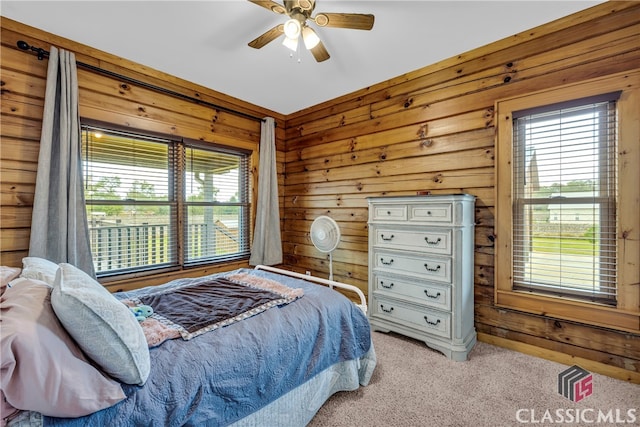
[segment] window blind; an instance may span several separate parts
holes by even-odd
[[[187,143],[185,150],[185,265],[193,264],[218,260],[233,257],[249,256],[249,209],[248,154],[235,152],[212,151],[205,146]]]
[[[83,125],[82,130],[83,154],[83,165],[86,205],[92,252],[97,275],[104,275],[177,265],[177,210],[175,180],[175,142],[170,140],[143,136],[91,126]]]
[[[617,194],[616,93],[605,96],[513,114],[514,143],[513,158],[513,271],[514,289],[551,294],[614,304],[616,299],[617,220],[616,216]]]
[[[82,131],[86,207],[89,220],[91,247],[97,274],[101,276],[219,262],[249,257],[250,248],[250,207],[249,152],[196,141],[175,140],[105,128],[91,124],[83,124]]]

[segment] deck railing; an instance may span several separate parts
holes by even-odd
[[[117,225],[95,226],[89,228],[91,245],[96,272],[102,272],[165,264],[175,264],[177,256],[172,240],[173,236],[169,224],[144,224],[140,225]],[[220,254],[237,252],[239,248],[237,233],[224,227],[212,224],[189,224],[187,229],[186,255],[187,259],[201,258]]]

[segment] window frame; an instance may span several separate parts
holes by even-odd
[[[640,182],[640,148],[638,144],[640,132],[640,69],[630,73],[620,73],[605,77],[499,100],[495,104],[497,121],[496,148],[495,271],[494,304],[500,307],[615,329],[635,332],[640,331],[640,215],[640,185],[634,184]],[[614,306],[598,302],[574,299],[569,296],[555,296],[514,289],[513,278],[513,228],[514,224],[512,195],[514,190],[513,161],[513,112],[555,104],[621,90],[618,106],[618,204],[616,211],[618,216],[617,253],[617,300]]]
[[[183,267],[194,267],[206,265],[215,265],[230,261],[243,260],[248,260],[250,256],[251,238],[251,214],[252,210],[251,199],[251,173],[250,162],[251,152],[243,149],[234,149],[216,144],[186,139],[181,140],[183,149],[182,154],[186,154],[186,149],[199,150],[204,150],[227,155],[234,155],[240,157],[240,162],[246,173],[238,177],[239,181],[239,190],[244,189],[244,200],[240,193],[238,202],[221,202],[217,201],[207,202],[188,202],[185,196],[178,201],[179,209],[179,216],[182,220],[182,226],[180,238],[180,247],[184,248],[180,253],[180,259]],[[241,214],[238,223],[238,232],[242,237],[244,250],[230,255],[222,255],[211,258],[190,258],[188,247],[188,228],[189,220],[188,209],[195,206],[228,207],[235,206],[241,208]],[[186,196],[186,191],[183,187],[178,193]],[[188,167],[185,162],[180,167],[186,171]],[[181,174],[182,185],[186,185],[183,174]]]
[[[81,119],[82,147],[82,167],[85,190],[85,208],[88,214],[89,206],[131,206],[137,209],[152,206],[166,206],[169,211],[168,215],[167,234],[169,240],[167,253],[169,258],[166,262],[147,264],[143,266],[125,267],[102,271],[96,265],[96,275],[101,280],[115,280],[123,277],[144,275],[179,269],[178,239],[177,222],[178,215],[177,190],[175,183],[175,177],[177,173],[177,166],[176,147],[180,140],[179,138],[148,132],[140,132],[114,125],[91,120]],[[164,170],[167,186],[167,199],[162,201],[134,200],[123,198],[115,200],[111,199],[90,199],[86,197],[87,179],[94,170],[87,170],[85,163],[88,157],[94,157],[86,152],[88,142],[84,138],[85,132],[95,132],[95,131],[115,137],[134,140],[165,147],[166,151],[166,158],[160,157],[167,164]],[[139,232],[139,236],[142,240],[133,239],[144,245],[151,234],[148,229]],[[94,262],[102,262],[111,263],[109,246],[100,253],[106,254],[107,260],[95,260],[95,257],[102,255],[93,253]],[[94,230],[90,230],[91,247],[95,245],[92,239],[93,234],[101,234],[102,226]],[[121,240],[116,236],[115,248],[121,248]],[[121,231],[116,225],[115,235],[120,237]],[[107,237],[110,241],[113,235],[107,231]],[[131,228],[141,229],[143,225],[136,225]],[[149,255],[142,253],[143,257]],[[161,229],[158,235],[162,235]]]
[[[514,128],[513,149],[515,159],[512,167],[519,172],[513,174],[514,242],[531,242],[534,237],[531,230],[527,233],[527,218],[531,218],[531,210],[535,210],[535,206],[563,206],[591,204],[598,213],[599,242],[606,245],[598,258],[600,273],[598,283],[604,286],[605,291],[588,290],[573,286],[560,286],[550,283],[532,281],[526,279],[526,259],[530,256],[526,250],[526,244],[514,245],[514,253],[518,252],[519,256],[514,256],[514,289],[602,302],[613,306],[616,300],[615,285],[615,261],[611,267],[611,251],[607,245],[616,244],[616,227],[611,227],[611,223],[616,224],[617,168],[615,164],[617,156],[617,135],[613,132],[617,127],[616,111],[619,92],[597,97],[590,97],[513,113],[512,118],[518,127]],[[558,132],[570,131],[574,117],[584,117],[588,112],[597,113],[599,134],[596,146],[598,155],[597,164],[600,179],[597,188],[598,195],[577,194],[573,191],[557,197],[537,197],[527,186],[528,175],[525,154],[535,143],[531,141],[532,146],[528,145],[529,137],[535,140],[542,134],[550,131],[548,127],[538,128],[538,124],[551,126]],[[559,156],[575,148],[574,141],[557,146]],[[553,213],[554,222],[564,224],[564,219],[557,219],[557,213]],[[526,125],[532,125],[533,130],[530,135],[526,130]],[[559,124],[560,120],[568,121],[566,128]],[[558,122],[558,126],[551,124],[554,120]],[[577,212],[574,220],[579,221]],[[612,109],[611,103],[616,104]]]
[[[134,129],[91,119],[81,118],[81,127],[86,126],[106,132],[125,135],[151,141],[155,140],[167,144],[167,176],[170,183],[172,195],[166,204],[172,208],[170,228],[174,230],[173,253],[174,258],[173,262],[156,265],[147,265],[138,267],[101,272],[97,272],[98,279],[103,282],[109,282],[125,280],[130,278],[155,275],[173,271],[222,265],[231,262],[248,260],[250,255],[251,239],[251,227],[253,215],[252,190],[253,185],[251,168],[253,151],[246,148],[236,148],[220,144],[193,140],[174,135],[168,135],[156,132]],[[185,152],[189,147],[228,155],[236,155],[240,157],[244,173],[241,178],[245,192],[245,200],[240,200],[236,205],[242,206],[244,217],[242,223],[242,228],[239,232],[245,242],[243,246],[244,250],[240,252],[220,257],[194,260],[188,260],[185,245],[187,238],[187,211],[189,204],[186,199],[187,193],[185,186],[186,180],[184,176],[186,172]],[[130,204],[130,201],[124,201],[115,204]],[[227,205],[227,203],[213,203],[217,205]],[[150,202],[136,202],[142,205]],[[83,163],[86,158],[83,151]],[[97,200],[90,203],[99,204]],[[89,204],[86,200],[85,206]]]

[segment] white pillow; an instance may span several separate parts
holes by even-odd
[[[33,279],[42,281],[52,286],[55,279],[56,273],[59,268],[57,264],[44,258],[34,257],[26,257],[22,259],[23,267],[20,277],[28,279]]]
[[[101,285],[84,272],[69,264],[61,263],[55,278],[51,299],[52,306],[59,320],[85,353],[108,374],[124,383],[142,385],[148,377],[150,369],[150,359],[148,347],[142,328],[130,310]]]

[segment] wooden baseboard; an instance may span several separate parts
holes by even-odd
[[[603,363],[569,355],[564,353],[546,349],[532,345],[503,338],[483,333],[477,333],[477,339],[479,341],[520,352],[525,354],[568,365],[577,365],[591,372],[597,373],[621,380],[637,384],[640,384],[640,373],[605,364]]]

